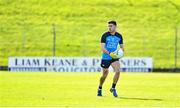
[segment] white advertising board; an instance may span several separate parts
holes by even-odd
[[[52,72],[99,72],[102,70],[100,66],[101,60],[101,58],[99,57],[9,57],[9,60],[8,65],[9,71],[33,71]],[[119,60],[120,61],[121,71],[134,72],[146,72],[151,71],[153,66],[152,63],[152,58],[148,57],[125,57]],[[112,67],[110,67],[110,71],[113,71]]]

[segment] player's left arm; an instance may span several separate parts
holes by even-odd
[[[120,48],[124,51],[124,44],[120,44]]]

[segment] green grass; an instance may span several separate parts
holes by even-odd
[[[77,72],[71,73],[39,72],[0,72],[0,107],[5,106],[51,106],[74,107],[108,107],[135,106],[139,107],[140,106],[148,106],[150,107],[154,106],[173,107],[180,107],[179,98],[180,100],[180,74],[178,73],[133,73],[122,73],[120,81],[117,86],[117,90],[119,94],[119,98],[115,98],[110,94],[109,90],[112,81],[113,73],[110,73],[103,87],[103,97],[97,97],[96,94],[99,78],[102,73],[85,73]]]
[[[174,67],[174,44],[175,26],[180,27],[180,0],[107,0],[38,0],[0,0],[0,65],[7,65],[9,55],[10,56],[52,56],[52,23],[56,24],[57,38],[57,56],[100,56],[99,40],[103,32],[106,31],[106,22],[111,19],[117,20],[119,26],[119,30],[124,37],[125,49],[125,56],[148,56],[153,57],[155,67]],[[180,55],[180,51],[179,50],[177,54]],[[180,46],[180,41],[177,45]],[[178,55],[178,62],[180,58]],[[179,62],[177,66],[180,66]]]

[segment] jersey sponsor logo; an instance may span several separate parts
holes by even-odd
[[[109,42],[107,44],[107,48],[116,48],[117,47],[117,43]]]
[[[107,45],[106,44],[107,48],[117,48],[117,47],[119,40],[119,39],[113,36],[109,36],[107,39],[106,43]]]

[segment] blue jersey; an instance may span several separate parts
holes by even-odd
[[[117,32],[113,35],[109,32],[105,32],[102,36],[101,39],[101,43],[105,43],[105,47],[107,51],[111,52],[115,52],[113,51],[117,50],[118,46],[118,44],[123,44],[123,40],[122,35]],[[102,55],[102,59],[105,60],[110,60],[113,58],[111,57],[107,54],[103,52]]]

